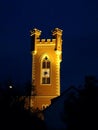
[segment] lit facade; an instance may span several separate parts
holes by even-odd
[[[32,88],[30,100],[30,107],[34,109],[34,110],[38,108],[38,109],[42,110],[51,104],[51,99],[56,98],[54,97],[60,96],[60,63],[62,60],[62,30],[58,28],[55,28],[52,32],[53,39],[40,39],[41,31],[37,29],[35,29],[31,30],[31,37],[32,41],[31,45],[32,59]]]

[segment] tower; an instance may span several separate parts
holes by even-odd
[[[31,30],[31,39],[32,43],[31,44],[32,62],[32,86],[30,102],[30,108],[31,106],[34,110],[38,108],[39,109],[41,110],[45,108],[51,104],[51,99],[52,99],[60,95],[60,63],[62,60],[62,30],[58,28],[55,28],[52,32],[52,39],[40,39],[41,31],[37,29],[35,29]]]

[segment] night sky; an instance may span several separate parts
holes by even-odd
[[[30,32],[31,29],[36,28],[42,30],[41,38],[51,38],[51,30],[57,27],[63,30],[63,60],[61,64],[61,91],[65,90],[65,89],[71,85],[77,86],[83,83],[85,75],[91,75],[98,76],[98,0],[34,0],[1,0],[0,3],[0,82],[4,82],[9,79],[12,79],[14,83],[24,84],[31,79],[31,56],[30,49],[31,45]]]

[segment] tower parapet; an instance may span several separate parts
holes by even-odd
[[[31,47],[33,51],[36,51],[36,44],[55,44],[55,50],[62,51],[62,30],[58,28],[55,28],[52,32],[53,39],[40,39],[41,33],[42,31],[35,28],[36,29],[31,30],[30,32],[31,34],[30,35],[32,38],[33,46],[31,43],[32,47]]]

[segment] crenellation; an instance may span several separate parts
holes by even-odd
[[[41,39],[41,42],[45,42],[47,40],[45,39]]]
[[[53,39],[36,39],[36,44],[55,44],[55,41],[57,40]]]
[[[55,43],[56,39],[52,39],[52,42]]]
[[[42,40],[40,39],[36,39],[37,42],[40,42]]]
[[[51,42],[53,40],[49,39],[46,39],[46,42]]]

